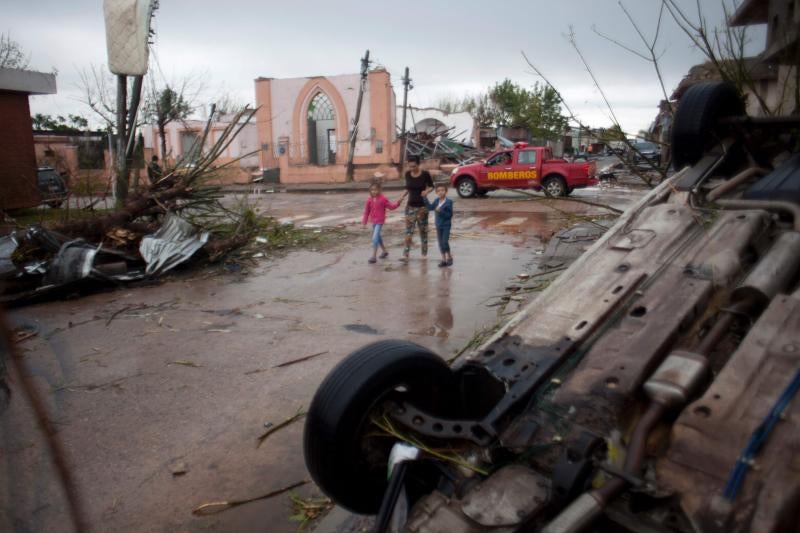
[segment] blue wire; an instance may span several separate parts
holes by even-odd
[[[777,423],[780,419],[781,415],[791,400],[800,388],[800,369],[798,369],[794,377],[778,399],[764,420],[753,432],[747,445],[740,456],[730,475],[723,492],[724,497],[730,501],[735,499],[743,482],[748,469],[753,459],[767,439]]]

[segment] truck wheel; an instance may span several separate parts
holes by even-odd
[[[460,197],[465,198],[469,198],[475,195],[477,191],[477,187],[475,181],[471,178],[465,177],[458,180],[456,186],[457,191]]]
[[[675,115],[671,136],[673,166],[677,171],[687,165],[692,165],[698,161],[707,149],[724,137],[724,131],[719,124],[720,118],[745,115],[744,103],[734,85],[723,82],[704,82],[691,86],[681,99]]]
[[[545,191],[549,196],[556,197],[567,196],[567,186],[563,178],[559,176],[549,176],[543,181],[542,186]]]
[[[454,401],[454,374],[443,360],[423,347],[406,341],[386,340],[368,345],[354,352],[338,364],[319,386],[308,410],[304,433],[305,462],[311,476],[320,488],[338,504],[353,512],[361,514],[377,514],[387,485],[387,468],[389,452],[396,440],[377,433],[377,429],[369,420],[381,401],[391,394],[406,398],[415,405],[439,414],[447,414],[444,405]]]

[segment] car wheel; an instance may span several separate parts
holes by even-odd
[[[456,186],[457,191],[460,197],[465,198],[469,198],[474,196],[477,191],[477,187],[475,181],[471,178],[465,177],[458,180]]]
[[[744,104],[737,90],[733,85],[723,82],[704,82],[691,86],[683,96],[677,109],[671,134],[671,142],[673,166],[676,170],[697,162],[708,148],[720,140],[725,134],[719,123],[720,118],[745,115]]]
[[[320,488],[338,504],[353,512],[361,514],[374,514],[378,512],[387,484],[388,455],[395,440],[384,436],[374,436],[376,427],[370,422],[370,415],[389,394],[406,398],[415,405],[445,415],[443,404],[453,401],[454,374],[443,360],[423,347],[406,341],[385,340],[368,345],[354,352],[338,364],[328,375],[318,388],[309,408],[304,431],[304,449],[306,465],[311,476]]]
[[[558,197],[567,196],[567,186],[563,178],[556,176],[546,177],[542,184],[542,187],[549,196]]]

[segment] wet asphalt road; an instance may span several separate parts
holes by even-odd
[[[344,229],[344,237],[318,251],[302,250],[263,260],[245,276],[213,270],[186,271],[159,286],[121,289],[12,311],[12,321],[37,327],[40,334],[20,344],[21,354],[44,398],[67,450],[94,531],[295,531],[288,496],[247,504],[210,517],[193,517],[192,509],[205,502],[253,497],[307,477],[302,456],[302,422],[294,424],[256,445],[267,424],[276,424],[308,406],[317,385],[336,362],[363,344],[385,338],[409,339],[448,357],[469,341],[475,331],[497,322],[497,308],[485,306],[523,271],[533,271],[545,240],[572,220],[566,213],[598,215],[601,209],[570,202],[554,202],[554,209],[512,193],[499,192],[482,199],[456,201],[452,244],[455,268],[439,269],[433,230],[430,256],[421,258],[417,247],[408,266],[400,263],[402,223],[394,213],[384,232],[391,256],[377,265],[367,265],[369,234],[358,226],[365,194],[264,194],[250,197],[262,211],[321,231],[333,225]],[[67,531],[64,500],[30,413],[16,390],[11,408],[0,417],[1,480],[0,531]],[[577,197],[622,208],[639,197],[640,191],[594,189],[576,192]],[[291,366],[277,367],[280,363],[322,352],[319,356]],[[315,494],[309,485],[297,493]]]

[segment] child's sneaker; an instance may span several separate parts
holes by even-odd
[[[377,262],[376,258],[373,257],[368,259],[368,263],[373,264]]]
[[[388,257],[388,252],[382,252],[379,257],[382,259],[384,259]]]
[[[448,267],[453,265],[453,259],[451,258],[447,260],[446,265]]]
[[[449,264],[445,261],[442,261],[438,263],[438,267],[442,268],[443,267],[447,267],[448,265]]]

